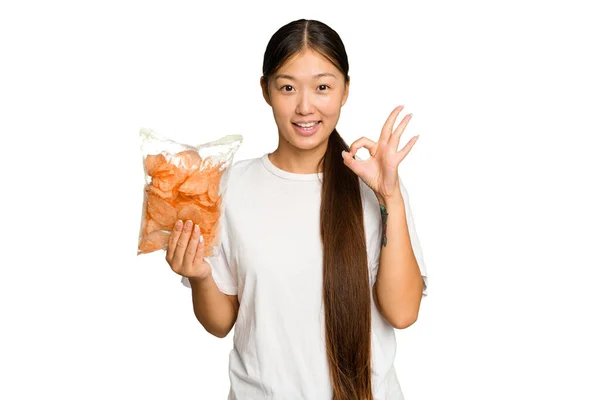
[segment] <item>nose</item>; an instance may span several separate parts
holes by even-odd
[[[296,111],[297,114],[306,115],[312,114],[314,111],[314,106],[312,97],[310,92],[304,91],[297,96],[298,100]]]

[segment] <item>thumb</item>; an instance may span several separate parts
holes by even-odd
[[[351,169],[352,169],[352,165],[354,161],[355,161],[353,157],[351,157],[347,151],[343,150],[342,153],[342,157],[345,165],[346,165]]]
[[[355,159],[355,158],[351,156],[349,152],[343,151],[342,152],[342,156],[345,165],[358,175],[362,167],[362,164],[366,162],[364,161]]]

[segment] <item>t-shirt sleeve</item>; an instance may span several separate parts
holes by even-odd
[[[401,180],[400,185],[401,192],[404,202],[409,235],[412,247],[423,281],[423,290],[422,295],[427,297],[427,287],[428,283],[427,270],[420,242],[417,233],[415,223],[410,204],[408,192],[402,182]],[[371,244],[372,253],[373,257],[370,261],[370,278],[372,283],[375,282],[379,266],[382,234],[382,225],[379,223],[379,229],[373,237],[375,239]]]
[[[237,278],[237,268],[231,256],[231,241],[229,225],[227,216],[226,189],[223,194],[222,209],[222,213],[219,219],[219,243],[215,248],[215,252],[213,256],[209,257],[205,257],[205,261],[212,267],[212,276],[219,290],[224,293],[230,295],[236,295],[238,291]],[[181,282],[185,287],[192,288],[188,278],[182,277]]]

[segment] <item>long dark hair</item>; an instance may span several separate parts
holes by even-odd
[[[327,356],[334,400],[372,400],[371,369],[371,313],[367,255],[359,177],[344,164],[341,152],[350,148],[335,128],[329,137],[326,153],[319,163],[323,168],[323,181],[321,195],[320,230],[323,247],[323,297],[324,303]],[[309,49],[317,52],[326,58],[344,75],[345,84],[349,82],[349,62],[342,40],[336,32],[324,23],[314,20],[301,19],[284,25],[272,36],[265,51],[263,65],[263,79],[266,86],[274,74],[290,57]]]

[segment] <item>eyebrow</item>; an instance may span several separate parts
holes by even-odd
[[[314,79],[317,79],[326,76],[330,76],[336,79],[338,78],[334,75],[335,74],[324,72],[326,73],[321,73],[314,75],[313,76]],[[288,79],[294,81],[296,80],[293,76],[285,74],[279,74],[274,77],[274,80],[282,78]]]

